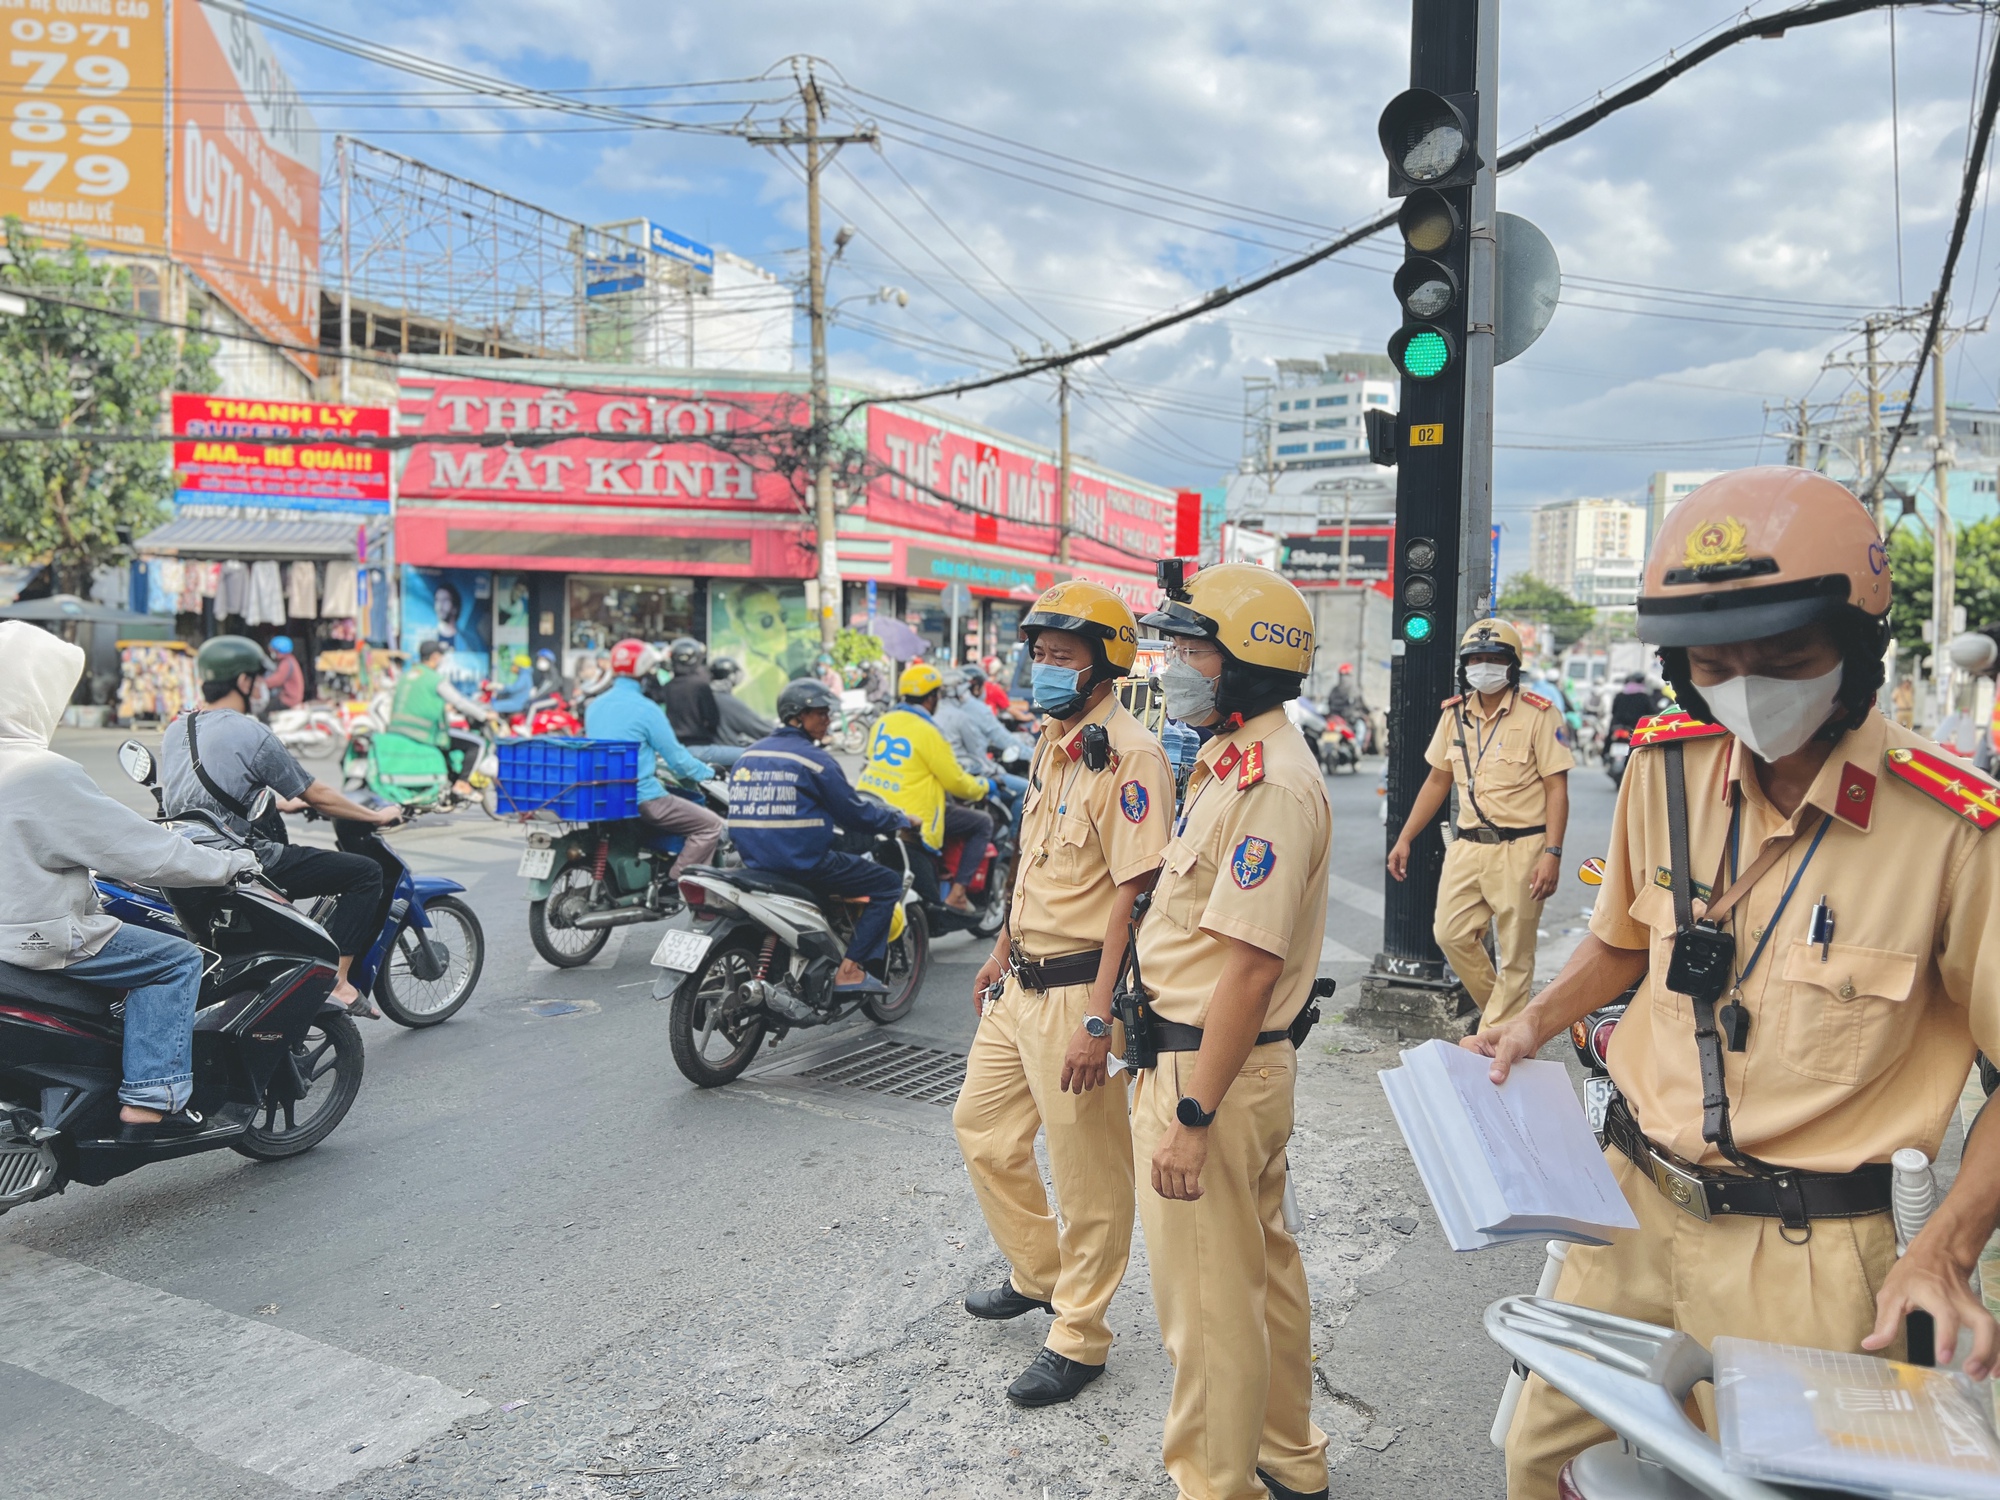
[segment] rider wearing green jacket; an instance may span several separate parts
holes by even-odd
[[[426,746],[443,754],[461,793],[465,775],[476,766],[482,745],[477,737],[452,733],[447,722],[449,710],[456,709],[470,720],[482,723],[491,717],[487,709],[456,689],[438,669],[446,648],[436,640],[425,640],[418,649],[418,664],[407,670],[395,688],[385,734]]]

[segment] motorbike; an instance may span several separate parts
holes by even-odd
[[[266,724],[287,750],[305,759],[343,759],[349,743],[349,733],[338,712],[324,705],[306,704],[297,708],[273,710]]]
[[[1331,714],[1326,720],[1326,731],[1318,746],[1322,763],[1329,772],[1347,771],[1358,772],[1361,749],[1356,729],[1343,717]]]
[[[880,710],[871,700],[867,692],[861,689],[846,689],[840,694],[841,706],[839,722],[834,726],[843,752],[850,755],[863,755],[866,751],[875,720],[880,716]]]
[[[227,1148],[259,1161],[283,1160],[309,1151],[338,1127],[359,1091],[364,1065],[363,1041],[353,1020],[327,1001],[338,978],[336,946],[319,925],[268,885],[251,876],[226,889],[170,892],[166,897],[180,930],[196,936],[211,960],[203,976],[193,1032],[193,1091],[186,1109],[204,1127],[193,1134],[133,1142],[122,1139],[117,1093],[122,1077],[124,991],[88,983],[58,970],[31,970],[0,964],[0,1213],[64,1190],[72,1182],[94,1187],[157,1162]],[[175,821],[226,842],[237,843],[221,822],[204,814]]]
[[[1620,724],[1611,729],[1603,751],[1603,761],[1607,774],[1615,786],[1620,785],[1630,756],[1632,741],[1632,729]]]
[[[348,786],[361,786],[386,802],[443,811],[457,804],[456,781],[444,750],[385,731],[352,738],[342,766]],[[501,818],[497,803],[497,757],[494,727],[487,725],[476,731],[454,721],[450,727],[456,736],[481,740],[478,750],[467,747],[463,779],[472,788],[473,798],[490,817]]]
[[[653,951],[654,998],[671,1001],[668,1031],[677,1067],[690,1082],[706,1089],[736,1079],[755,1057],[767,1035],[779,1041],[793,1029],[831,1025],[859,1011],[881,1026],[893,1023],[910,1013],[928,965],[930,932],[925,909],[905,861],[904,883],[880,976],[888,993],[850,997],[835,994],[834,982],[860,903],[825,897],[793,881],[745,868],[692,867],[678,882],[685,904]],[[892,863],[902,845],[894,835],[872,839],[878,857]]]
[[[608,943],[612,927],[664,920],[680,909],[681,897],[667,871],[685,843],[684,836],[653,831],[638,817],[580,823],[531,816],[527,844],[516,873],[529,881],[529,936],[538,954],[559,969],[588,964]],[[705,783],[697,791],[674,787],[670,792],[699,802],[726,819],[728,802],[715,783]],[[715,859],[718,866],[736,863],[726,835]]]
[[[893,841],[893,847],[877,847],[877,859],[902,871],[908,884],[921,892],[930,930],[938,936],[965,930],[990,939],[1004,923],[1018,849],[1010,815],[996,799],[987,804],[994,826],[993,836],[977,870],[964,879],[971,912],[959,912],[941,902],[946,889],[944,871],[957,871],[964,840],[949,837],[941,850],[934,853],[918,842],[916,833]],[[930,899],[929,891],[935,880],[939,899]],[[930,870],[920,871],[916,860],[926,861]],[[864,791],[859,794],[876,801],[872,793]]]
[[[466,887],[445,877],[416,875],[384,840],[379,825],[333,819],[337,848],[366,857],[381,866],[383,877],[377,940],[352,964],[349,979],[360,992],[371,992],[389,1018],[409,1028],[423,1028],[444,1022],[465,1006],[483,970],[484,936],[477,914],[458,896]],[[107,911],[121,919],[176,936],[187,936],[170,899],[162,893],[100,877],[94,882]],[[151,755],[138,741],[126,741],[117,754],[129,777],[152,791],[157,809],[161,795]],[[307,898],[305,910],[317,922],[332,910],[335,897]],[[322,815],[308,809],[307,819],[322,820]],[[425,809],[405,813],[406,820]]]

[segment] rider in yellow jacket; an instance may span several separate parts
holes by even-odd
[[[904,671],[897,685],[902,702],[879,720],[870,739],[867,763],[857,780],[857,788],[877,795],[917,820],[920,836],[931,851],[941,851],[949,837],[964,840],[944,904],[962,913],[972,909],[965,887],[981,863],[992,838],[993,824],[989,814],[948,802],[953,796],[970,801],[984,801],[990,790],[990,783],[961,769],[946,737],[932,719],[944,681],[936,668],[919,661]]]

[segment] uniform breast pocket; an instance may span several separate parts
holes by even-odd
[[[1195,869],[1199,858],[1198,850],[1178,837],[1171,841],[1164,852],[1161,871],[1153,893],[1152,910],[1183,931],[1191,930],[1194,922]]]
[[[1088,873],[1090,849],[1095,833],[1087,819],[1075,816],[1060,817],[1051,832],[1048,845],[1049,852],[1048,873],[1057,883],[1070,884],[1083,880]]]
[[[1795,941],[1785,955],[1781,1056],[1788,1069],[1810,1078],[1851,1087],[1870,1080],[1908,1047],[1911,1037],[1907,1006],[1918,968],[1917,955],[1834,943],[1822,963],[1819,946]]]
[[[1649,971],[1663,982],[1671,959],[1674,936],[1677,928],[1673,897],[1669,890],[1656,884],[1650,884],[1640,891],[1628,909],[1628,916],[1649,928]],[[1666,991],[1663,984],[1655,987],[1656,1002],[1671,1015],[1684,1018],[1690,1014],[1687,997]]]
[[[1524,730],[1509,731],[1488,753],[1484,772],[1498,785],[1515,786],[1535,779],[1531,736]]]

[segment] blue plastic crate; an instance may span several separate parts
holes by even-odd
[[[641,745],[636,741],[596,740],[552,736],[504,740],[498,743],[498,809],[504,815],[543,814],[566,821],[586,823],[638,816],[637,778]]]

